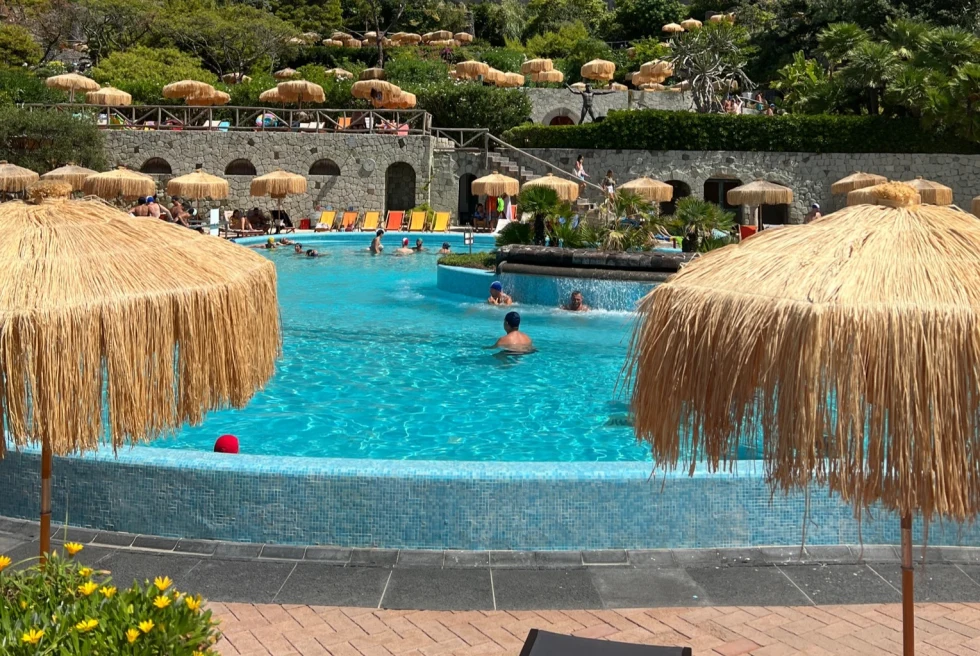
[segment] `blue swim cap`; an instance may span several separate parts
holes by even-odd
[[[505,323],[506,323],[515,329],[519,327],[521,320],[519,313],[514,311],[510,311],[505,317]]]
[[[499,281],[495,281],[490,285],[490,289],[493,290],[502,291],[502,285]]]

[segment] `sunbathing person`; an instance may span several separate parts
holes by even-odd
[[[443,242],[442,247],[437,253],[440,255],[450,254],[451,252],[450,244],[447,242]]]
[[[383,229],[378,229],[374,238],[368,250],[372,254],[380,254],[383,250],[383,245],[381,244],[381,240],[385,232]]]
[[[521,318],[518,312],[511,311],[504,317],[504,327],[506,334],[497,340],[494,346],[498,348],[502,348],[511,351],[526,352],[532,350],[532,341],[529,336],[519,330]]]
[[[502,291],[502,284],[498,281],[494,281],[490,286],[490,295],[487,302],[492,305],[510,305],[514,302],[511,297]]]
[[[416,251],[409,247],[409,238],[403,238],[401,247],[395,250],[394,253],[397,255],[401,255],[412,254]]]
[[[562,309],[571,312],[588,312],[591,308],[584,303],[582,292],[576,290],[572,292],[568,303],[562,306]]]

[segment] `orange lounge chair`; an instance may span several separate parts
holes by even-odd
[[[433,232],[447,232],[449,228],[450,216],[450,212],[436,212],[434,220]]]
[[[314,232],[327,231],[331,230],[336,217],[336,211],[323,211],[320,216],[316,225],[314,228]]]
[[[389,211],[387,216],[386,227],[386,231],[396,231],[400,230],[405,217],[405,211]]]
[[[370,211],[365,213],[364,219],[361,228],[362,231],[377,230],[380,219],[380,212],[374,211]]]
[[[360,213],[356,211],[349,211],[343,213],[341,225],[341,230],[347,232],[352,231],[356,223]]]
[[[409,225],[409,232],[420,231],[424,229],[427,213],[426,211],[415,211],[411,213]]]

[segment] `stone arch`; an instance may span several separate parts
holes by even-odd
[[[257,173],[255,167],[249,159],[243,158],[232,160],[225,168],[224,175],[247,176],[255,176]]]
[[[332,176],[341,176],[341,171],[339,166],[334,160],[327,158],[323,158],[315,161],[309,168],[309,175]]]
[[[140,168],[140,172],[152,175],[172,175],[172,167],[168,161],[159,157],[151,157],[144,162]]]
[[[732,189],[743,184],[742,180],[722,174],[715,177],[708,178],[704,183],[703,188],[703,196],[704,200],[717,204],[727,211],[734,213],[737,221],[743,223],[743,206],[730,205],[727,201],[727,192]]]
[[[472,222],[472,216],[475,211],[478,201],[478,197],[473,194],[471,188],[472,182],[478,177],[472,173],[465,173],[459,177],[458,206],[458,215],[460,224],[467,224]]]
[[[546,113],[541,122],[544,125],[573,125],[577,123],[578,114],[573,110],[566,106],[562,106],[553,109]]]
[[[391,211],[409,210],[415,206],[416,186],[416,171],[410,164],[403,162],[394,162],[388,166],[385,175],[385,190],[386,210]]]
[[[673,195],[672,200],[660,203],[660,213],[664,216],[674,214],[677,201],[684,197],[688,197],[692,195],[691,186],[687,182],[680,180],[673,179],[664,181],[673,187]]]

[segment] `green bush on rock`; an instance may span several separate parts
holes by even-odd
[[[0,107],[0,160],[5,160],[41,173],[71,162],[94,169],[102,169],[106,166],[103,136],[97,127],[94,118],[79,118],[67,113],[56,111],[29,111],[14,107]]]
[[[441,256],[438,261],[439,265],[467,268],[486,270],[494,270],[496,266],[496,253],[492,252],[481,252],[479,253],[454,253]]]

